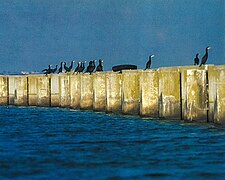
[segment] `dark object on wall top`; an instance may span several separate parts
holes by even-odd
[[[126,65],[121,65],[113,66],[112,69],[115,73],[116,72],[120,71],[121,72],[123,70],[135,70],[138,68],[136,67],[138,66],[134,65],[124,64]]]

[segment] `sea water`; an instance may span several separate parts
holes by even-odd
[[[52,108],[20,107],[4,106],[0,108],[0,179],[9,179],[13,178],[20,179],[113,179],[143,179],[147,178],[166,179],[203,179],[207,178],[220,179],[225,179],[225,129],[222,125],[189,123],[171,120],[143,119],[139,117],[135,117],[83,111],[77,111],[69,109]]]

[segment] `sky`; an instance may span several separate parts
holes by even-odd
[[[62,61],[70,62],[72,60],[79,61],[83,60],[104,59],[104,70],[111,70],[112,66],[122,64],[134,64],[138,66],[138,69],[143,69],[150,54],[155,54],[152,64],[152,68],[186,65],[192,65],[196,53],[200,52],[200,58],[204,55],[206,46],[211,46],[207,63],[216,65],[225,64],[225,0],[12,0],[0,0],[0,72],[40,71],[45,68],[50,64],[54,66]]]

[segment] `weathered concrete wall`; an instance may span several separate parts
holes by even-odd
[[[28,78],[28,105],[31,106],[37,106],[38,104],[38,79],[39,75],[29,75]]]
[[[181,103],[180,84],[180,73],[178,69],[176,68],[162,68],[160,69],[159,70],[159,117],[163,118],[176,119],[181,119]]]
[[[199,70],[199,66],[178,66],[177,69],[179,70],[181,78],[181,104],[182,118],[180,119],[184,120],[187,120],[187,70]]]
[[[182,89],[183,90],[186,88],[186,98],[185,96],[186,107],[184,107],[185,111],[184,118],[185,120],[194,121],[207,121],[207,96],[206,77],[206,70],[189,69],[185,71],[186,81],[186,86],[183,86]],[[183,95],[185,93],[182,91]]]
[[[140,90],[141,96],[140,111],[140,115],[143,116],[154,117],[158,118],[159,116],[159,84],[158,71],[156,70],[145,70],[147,71],[142,71],[140,77]]]
[[[47,76],[43,75],[38,77],[38,98],[37,105],[40,106],[46,106],[46,107],[50,106],[50,76]]]
[[[225,66],[217,66],[214,71],[216,78],[216,83],[215,81],[216,87],[216,101],[215,105],[214,122],[216,123],[220,123],[225,124]]]
[[[215,111],[214,109],[216,101],[215,102],[216,98],[216,80],[215,67],[214,65],[205,65],[205,69],[208,73],[207,74],[208,79],[207,77],[208,84],[207,88],[208,92],[208,120],[209,122],[213,122],[214,120],[214,111]]]
[[[21,105],[23,106],[28,105],[28,101],[27,90],[28,90],[27,83],[27,76],[9,76],[9,104],[12,105]]]
[[[105,111],[106,107],[106,73],[104,72],[93,73],[93,110],[98,111]]]
[[[122,113],[125,114],[139,114],[140,106],[140,82],[139,84],[140,76],[140,71],[136,70],[126,70],[122,72]]]
[[[8,103],[8,77],[6,76],[0,76],[0,105],[7,105]]]
[[[50,97],[51,106],[54,107],[59,107],[60,105],[60,92],[59,79],[59,75],[55,74],[51,74],[53,75],[50,75],[51,80],[50,83],[51,81],[50,86],[51,86],[50,88],[51,96],[50,94],[51,99]]]
[[[71,98],[70,106],[71,108],[78,109],[80,108],[80,104],[81,90],[81,82],[80,75],[78,74],[73,74],[75,75],[70,75],[70,100]]]
[[[106,77],[106,112],[109,113],[120,113],[122,110],[122,74],[114,72],[107,72]]]
[[[0,104],[25,105],[45,106],[68,107],[100,111],[129,114],[140,114],[141,116],[166,118],[169,119],[182,119],[190,121],[205,121],[220,123],[225,123],[225,84],[225,66],[204,65],[200,68],[197,66],[182,66],[167,68],[162,68],[155,70],[128,70],[121,73],[109,72],[94,73],[93,75],[85,74],[54,74],[46,76],[37,74],[25,76],[21,75],[13,76],[0,76]]]
[[[59,76],[59,80],[60,94],[60,106],[63,107],[70,107],[70,84],[69,82],[70,78],[68,74],[61,73]]]
[[[93,107],[93,76],[87,73],[85,74],[80,75],[81,77],[81,94],[80,105],[80,109],[86,110],[87,109],[92,109]]]
[[[29,75],[28,78],[28,104],[31,106],[50,106],[50,80],[49,76],[43,75]]]

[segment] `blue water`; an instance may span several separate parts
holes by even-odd
[[[179,121],[141,119],[137,117],[114,115],[109,115],[101,113],[78,111],[68,109],[50,108],[36,108],[0,107],[0,179],[14,178],[23,179],[44,178],[53,179],[57,178],[64,179],[142,179],[147,178],[172,179],[176,178],[183,179],[203,179],[207,178],[220,179],[225,179],[225,129],[221,126],[210,124],[203,124],[187,123]]]

